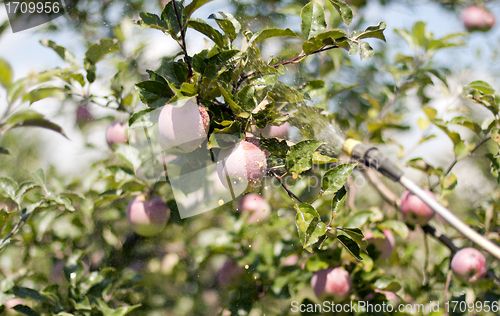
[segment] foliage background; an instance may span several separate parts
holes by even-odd
[[[369,170],[355,169],[344,190],[336,186],[313,203],[316,221],[329,224],[334,197],[343,198],[345,204],[336,219],[334,228],[393,229],[397,247],[389,260],[376,261],[376,255],[360,253],[364,261],[358,262],[347,249],[357,255],[355,244],[344,248],[334,234],[321,245],[310,242],[314,255],[303,249],[295,223],[296,212],[309,212],[311,208],[290,198],[270,173],[266,179],[267,190],[259,189],[274,211],[266,222],[246,226],[245,219],[231,204],[183,221],[177,217],[168,182],[155,185],[135,177],[128,158],[106,147],[104,130],[111,121],[128,121],[131,115],[152,105],[163,92],[138,84],[154,80],[145,70],[163,71],[164,82],[176,96],[192,96],[194,88],[212,116],[211,131],[223,130],[220,103],[230,105],[234,127],[242,127],[249,117],[234,115],[238,105],[248,114],[271,91],[272,103],[288,115],[283,116],[271,109],[264,111],[256,124],[291,122],[290,140],[317,139],[328,125],[320,124],[334,119],[347,136],[375,143],[421,185],[432,188],[438,199],[488,238],[498,242],[498,177],[497,142],[498,29],[482,34],[467,34],[457,17],[467,2],[374,2],[353,7],[354,19],[348,31],[362,30],[385,20],[387,44],[379,39],[366,39],[375,52],[369,62],[338,48],[309,56],[298,63],[275,68],[268,66],[292,59],[301,53],[304,41],[313,38],[301,29],[301,11],[308,1],[213,1],[192,13],[225,35],[231,32],[207,17],[219,11],[231,12],[242,27],[232,46],[220,41],[218,50],[210,39],[203,40],[193,27],[187,30],[187,53],[192,57],[208,47],[210,56],[225,51],[228,57],[210,61],[219,73],[210,73],[192,59],[194,69],[201,77],[193,86],[185,71],[171,73],[163,70],[175,60],[185,70],[184,55],[171,37],[143,27],[150,21],[139,12],[150,12],[160,17],[164,5],[153,2],[84,2],[67,16],[22,35],[9,33],[8,23],[2,23],[1,46],[17,41],[49,38],[26,48],[35,51],[46,50],[52,54],[45,67],[36,66],[28,72],[22,56],[3,49],[0,55],[1,108],[0,145],[11,153],[0,157],[1,200],[14,207],[1,210],[2,248],[0,255],[1,290],[0,303],[21,296],[27,306],[17,310],[28,315],[45,314],[216,315],[221,313],[282,315],[290,313],[290,301],[318,302],[309,285],[314,271],[331,266],[344,266],[354,279],[353,302],[375,293],[374,302],[386,299],[374,289],[394,290],[406,304],[453,300],[498,302],[498,288],[491,278],[471,287],[449,275],[450,249],[433,240],[421,229],[406,226],[394,205],[402,191],[397,185],[383,180],[396,196],[389,204],[370,183]],[[134,195],[151,189],[168,201],[173,214],[165,230],[157,237],[145,239],[132,233],[125,219],[126,204]],[[317,164],[309,170],[311,160],[296,168],[282,168],[289,189],[308,203],[321,194],[315,182],[324,177],[330,166]],[[230,48],[242,48],[243,38],[268,28],[291,29],[298,37],[272,37],[252,47],[234,60]],[[225,287],[217,282],[217,273],[227,258],[233,258],[244,271],[234,284]],[[245,83],[257,89],[252,103],[231,89],[233,80],[256,70],[271,75],[250,79]],[[325,9],[326,30],[346,27],[330,1],[314,1]],[[473,246],[437,218],[431,224],[449,236],[458,247]],[[76,109],[88,105],[96,120],[75,123]],[[417,10],[426,23],[402,24],[404,13]],[[289,157],[311,154],[319,147],[312,145],[306,149],[287,152]],[[300,260],[292,266],[283,265],[284,259],[295,253]],[[489,267],[498,273],[498,263],[488,257]],[[35,124],[52,129],[16,128]],[[363,241],[338,231],[340,236],[350,236],[363,248]],[[497,13],[496,2],[487,2],[487,6]],[[270,144],[273,157],[279,157],[274,143]],[[151,100],[145,97],[147,91],[156,93]],[[353,43],[333,37],[339,43]],[[292,172],[301,173],[295,181]]]

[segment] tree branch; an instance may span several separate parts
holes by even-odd
[[[278,180],[281,185],[292,199],[295,199],[301,203],[306,203],[302,200],[286,187],[286,186],[283,182],[281,177],[276,174],[274,170],[269,171],[272,173],[274,177]]]
[[[325,51],[330,50],[335,48],[339,48],[339,46],[333,45],[334,46],[323,47],[319,49],[308,54],[303,53],[289,60],[278,63],[271,66],[271,67],[276,68],[283,65],[291,64],[295,64],[299,62],[304,58],[310,55],[316,54]],[[238,82],[236,84],[233,90],[236,91],[243,82],[252,76],[260,74],[260,72],[251,72],[245,75],[242,75]]]
[[[181,47],[184,52],[188,69],[188,79],[192,77],[193,76],[193,72],[187,50],[185,38],[185,29],[184,29],[181,21],[181,17],[179,15],[175,1],[176,0],[173,0],[172,4],[175,12],[176,18],[178,22],[181,32],[182,47]]]

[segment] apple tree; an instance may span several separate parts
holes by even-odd
[[[48,69],[14,80],[13,62],[0,57],[0,250],[0,308],[8,314],[45,315],[317,315],[338,312],[347,315],[434,315],[499,314],[498,261],[452,228],[417,197],[341,151],[346,136],[376,145],[432,196],[487,239],[499,243],[499,97],[493,72],[471,81],[463,68],[444,64],[436,57],[452,55],[469,44],[470,34],[461,31],[493,31],[494,17],[483,5],[469,17],[465,1],[429,1],[428,6],[456,14],[457,19],[463,19],[464,29],[439,37],[423,22],[389,31],[390,20],[367,24],[371,4],[364,1],[321,0],[225,1],[225,10],[206,11],[220,0],[173,0],[156,3],[113,1],[80,3],[61,23],[54,21],[46,25],[40,45],[61,57],[65,67]],[[53,132],[60,147],[71,142],[64,128],[38,104],[56,104],[63,115],[71,112],[85,152],[97,154],[71,176],[44,162],[44,143],[36,139],[41,128]],[[80,55],[49,39],[66,26],[77,33],[87,49]],[[143,37],[161,33],[161,40],[176,46],[175,53],[151,60]],[[203,41],[198,50],[191,50],[193,39]],[[336,311],[333,303],[356,307]],[[6,36],[7,21],[0,28],[0,36]],[[395,1],[380,1],[379,7],[389,6]],[[124,12],[118,19],[110,11]],[[375,311],[361,308],[371,303]],[[393,310],[377,310],[390,304]],[[489,192],[477,195],[474,188]]]

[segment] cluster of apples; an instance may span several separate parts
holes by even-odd
[[[190,99],[181,106],[166,104],[161,111],[158,120],[158,141],[168,154],[181,155],[189,154],[201,147],[205,141],[209,130],[210,118],[206,109],[196,103],[194,99]],[[244,184],[247,188],[258,186],[264,178],[267,166],[267,158],[265,152],[260,148],[258,143],[245,140],[241,140],[229,148],[222,149],[219,154],[217,164],[217,174],[223,185],[229,189],[233,186]],[[127,207],[127,218],[134,231],[143,236],[152,236],[157,234],[164,226],[169,216],[169,211],[165,203],[158,197],[147,199],[145,195],[140,195],[133,199]],[[247,223],[255,223],[268,217],[270,212],[270,205],[259,194],[247,194],[241,201],[239,209],[250,214],[247,219]],[[106,139],[108,144],[111,148],[116,144],[128,143],[128,135],[133,135],[133,130],[128,133],[126,124],[115,122],[106,129]],[[271,137],[286,135],[287,124],[267,128],[255,131]]]

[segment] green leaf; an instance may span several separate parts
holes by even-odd
[[[144,81],[137,84],[136,85],[141,101],[148,105],[149,107],[156,108],[164,106],[166,102],[170,100],[174,95],[174,94],[170,87],[166,84],[156,81]]]
[[[268,150],[273,156],[284,158],[290,149],[290,148],[287,143],[286,140],[279,140],[276,138],[271,138],[269,139],[263,138],[260,139],[260,144],[259,144],[262,150],[263,149]]]
[[[339,13],[341,17],[344,21],[347,26],[349,26],[352,21],[353,15],[352,11],[350,8],[344,1],[340,0],[330,0],[330,1],[335,8]]]
[[[6,149],[2,147],[0,147],[0,154],[10,155],[10,152]]]
[[[437,111],[436,109],[424,106],[423,105],[422,109],[428,118],[431,119],[435,118],[437,115]]]
[[[45,88],[41,88],[35,89],[29,92],[28,97],[30,104],[49,97],[61,97],[64,95],[62,89],[58,87],[47,87]]]
[[[344,212],[344,206],[347,193],[347,192],[344,186],[342,186],[335,194],[332,200],[331,210],[332,222],[333,226],[336,226],[340,224],[343,220],[347,214]]]
[[[18,187],[18,184],[13,180],[9,178],[5,177],[0,177],[0,189],[1,189],[0,193],[6,197],[8,197],[13,200],[15,200],[16,191]]]
[[[85,54],[84,63],[84,67],[87,72],[87,80],[91,83],[95,81],[96,77],[96,63],[103,59],[107,54],[121,50],[118,44],[118,39],[105,38],[100,40],[95,44],[91,45],[88,49]]]
[[[323,143],[318,140],[306,140],[298,143],[292,146],[289,153],[286,158],[286,168],[291,172],[299,174],[304,171],[309,170],[312,166],[312,158],[316,149]]]
[[[295,207],[297,211],[296,220],[296,224],[298,231],[300,239],[304,249],[306,249],[310,252],[312,252],[311,246],[318,241],[320,237],[326,233],[326,225],[320,221],[319,213],[310,205],[306,203],[303,203]]]
[[[190,27],[205,35],[210,39],[218,46],[221,48],[225,47],[224,46],[224,39],[222,34],[204,21],[204,20],[199,19],[191,18],[188,23],[188,27]]]
[[[256,44],[257,44],[266,39],[274,37],[298,37],[295,33],[288,28],[284,30],[276,28],[272,28],[268,29],[265,29],[256,33],[251,37],[250,42]]]
[[[234,17],[234,16],[229,13],[221,12],[218,13],[223,17],[221,18],[217,18],[217,16],[213,14],[212,14],[207,18],[211,19],[215,19],[215,20],[219,26],[229,38],[232,41],[230,42],[234,41],[241,29],[241,24]]]
[[[324,192],[324,194],[329,194],[337,192],[341,188],[342,188],[354,169],[358,164],[341,164],[331,169],[323,176],[322,181],[322,189]]]
[[[95,64],[104,58],[107,54],[115,52],[120,50],[120,46],[118,44],[118,40],[110,38],[104,38],[100,40],[95,44],[91,45],[88,49],[85,54],[85,58],[90,64]]]
[[[368,244],[366,240],[365,241],[364,236],[362,232],[359,228],[340,228],[338,229],[347,234],[359,245],[362,250],[366,249],[366,248]]]
[[[130,116],[128,123],[130,127],[132,124],[143,116],[156,109],[154,108],[146,108],[146,109],[136,112]]]
[[[186,64],[182,62],[163,62],[159,70],[159,72],[163,78],[167,80],[170,83],[174,83],[175,87],[180,88],[182,84],[187,81],[188,71]],[[154,79],[154,72],[147,70],[151,80],[159,81],[163,82],[164,80]]]
[[[365,29],[365,31],[357,32],[353,32],[352,37],[357,40],[359,40],[367,38],[376,38],[381,40],[385,42],[386,40],[384,35],[383,32],[386,28],[386,24],[385,22],[381,22],[376,26],[371,26]]]
[[[394,220],[389,220],[381,223],[377,225],[379,229],[389,229],[395,232],[401,237],[405,239],[408,238],[409,231],[407,226],[403,222]]]
[[[164,33],[168,33],[168,24],[161,20],[157,15],[150,13],[144,12],[140,12],[139,15],[141,19],[141,20],[138,21],[138,25],[143,28],[151,28],[160,30],[164,32]]]
[[[45,119],[43,115],[31,110],[20,111],[15,113],[7,119],[7,123],[11,125],[10,129],[22,127],[39,127],[49,129],[59,133],[67,138],[60,126]]]
[[[29,316],[40,316],[40,314],[33,310],[29,307],[25,305],[17,305],[13,307],[14,310],[22,314]]]
[[[307,40],[317,35],[325,30],[327,26],[325,18],[325,14],[323,6],[315,2],[309,2],[302,10],[300,15],[302,20],[301,26],[301,30],[303,35]]]
[[[329,266],[328,262],[325,262],[325,261],[321,259],[321,257],[317,255],[312,255],[314,256],[309,257],[306,262],[305,264],[305,268],[307,271],[311,271],[313,272],[328,268]]]
[[[161,19],[166,22],[168,31],[174,39],[181,40],[181,35],[184,31],[187,25],[188,17],[185,12],[184,9],[183,1],[179,0],[171,0],[165,7],[161,15]]]
[[[318,152],[315,152],[312,159],[313,164],[328,164],[335,163],[340,161],[340,159],[328,156],[323,155]]]
[[[220,91],[225,101],[229,106],[235,115],[240,116],[238,115],[242,114],[242,111],[241,107],[235,102],[232,95],[219,83],[218,82],[219,87],[219,91]],[[247,114],[245,113],[243,113],[243,114]]]
[[[185,9],[184,11],[185,13],[188,17],[192,15],[192,13],[198,9],[202,6],[214,0],[193,0]]]
[[[375,281],[374,286],[378,289],[388,291],[396,292],[400,290],[401,289],[401,285],[396,281],[392,279],[385,277],[381,277]]]
[[[368,60],[370,60],[373,56],[374,55],[374,51],[372,47],[366,42],[360,42],[359,47],[360,51],[361,59]]]
[[[9,63],[4,59],[0,58],[0,85],[6,88],[9,87],[12,82],[13,72],[11,67]]]
[[[32,173],[33,178],[37,181],[40,185],[45,186],[46,182],[46,179],[44,171],[42,168],[39,168],[38,170]]]
[[[29,288],[16,286],[12,288],[13,292],[16,296],[24,299],[29,298],[40,302],[47,301],[47,298],[39,293],[38,291]]]
[[[360,248],[356,242],[355,242],[350,238],[344,235],[338,235],[337,238],[343,247],[354,257],[359,261],[360,261],[364,260],[360,257]]]
[[[428,43],[431,38],[431,36],[426,30],[426,25],[423,21],[419,21],[414,24],[414,25],[412,29],[412,33],[413,41],[418,46],[426,48]]]
[[[365,225],[368,220],[373,213],[370,211],[362,211],[356,213],[350,217],[349,218],[344,225],[344,227],[357,228],[359,228]]]
[[[52,49],[53,50],[66,62],[72,66],[76,67],[80,64],[79,63],[77,59],[74,55],[74,54],[64,47],[58,45],[53,41],[47,39],[43,39],[39,41],[42,45]]]
[[[468,88],[475,89],[480,91],[485,94],[491,94],[495,93],[495,89],[492,88],[488,83],[484,81],[478,80],[479,81],[475,81],[471,82],[464,87]]]

